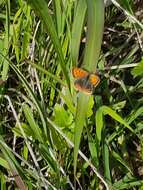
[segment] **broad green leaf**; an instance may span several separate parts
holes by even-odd
[[[96,68],[98,60],[101,47],[102,37],[103,33],[104,19],[104,1],[102,0],[90,1],[92,0],[87,0],[87,33],[86,46],[83,64],[82,66],[86,69],[92,72],[96,70]],[[74,146],[75,144],[74,151],[74,176],[76,173],[77,159],[78,151],[80,143],[81,136],[84,124],[85,124],[85,119],[87,116],[87,111],[89,98],[88,96],[81,93],[79,93],[79,98],[77,104],[77,109],[75,121],[75,131]],[[74,59],[77,59],[77,52],[73,52],[76,54],[72,56],[76,58]],[[78,45],[77,48],[78,50]]]
[[[88,14],[87,23],[87,35],[85,52],[83,65],[85,69],[86,69],[91,72],[95,72],[96,70],[97,65],[100,53],[102,40],[104,27],[104,0],[98,0],[90,1],[92,0],[87,0],[87,16]]]
[[[85,95],[86,94],[79,93],[79,99],[77,103],[77,110],[75,120],[75,127],[74,142],[74,174],[76,174],[77,158],[80,142],[81,137],[83,129],[85,122],[85,120],[87,112],[86,107],[88,107],[88,104],[89,96]]]

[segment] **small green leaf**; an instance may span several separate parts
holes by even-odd
[[[55,107],[54,111],[54,115],[55,119],[54,120],[57,125],[62,128],[69,127],[73,120],[73,118],[72,114],[70,114],[66,109],[65,111],[64,107],[58,104],[56,104]]]
[[[96,113],[96,131],[97,137],[100,143],[101,139],[101,134],[103,126],[103,114],[101,109],[98,109]]]
[[[94,101],[93,96],[90,96],[89,99],[87,113],[87,117],[90,117],[93,113],[93,109]]]
[[[5,161],[7,160],[0,157],[0,166],[4,167],[5,169],[10,170],[10,168],[7,161]]]
[[[98,154],[97,149],[97,142],[96,141],[88,131],[87,129],[88,139],[89,149],[90,151],[93,164],[97,167],[99,166]]]
[[[25,123],[21,123],[21,126],[24,131],[24,132],[28,137],[32,136],[33,133],[32,132],[30,127],[28,127],[30,126]],[[18,137],[22,137],[23,136],[20,129],[17,124],[16,125],[12,130],[14,134]]]
[[[143,74],[143,58],[135,68],[133,68],[131,72],[133,76],[138,76]]]

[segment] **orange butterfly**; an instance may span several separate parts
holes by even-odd
[[[90,73],[80,68],[76,67],[72,69],[72,74],[75,79],[74,85],[75,89],[80,91],[86,94],[91,95],[93,92],[95,87],[99,84],[100,80],[100,79],[96,74]]]

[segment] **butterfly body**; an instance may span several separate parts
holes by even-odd
[[[75,79],[74,86],[76,90],[81,91],[84,93],[89,95],[93,93],[95,87],[99,84],[100,80],[100,79],[96,74],[90,73],[86,71],[83,69],[81,69],[77,67],[75,67],[74,69],[73,67],[72,74]]]

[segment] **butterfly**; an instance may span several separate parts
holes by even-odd
[[[84,93],[90,95],[93,93],[95,87],[99,84],[100,80],[99,76],[93,73],[89,73],[89,72],[83,69],[76,67],[75,66],[72,70],[72,74],[75,80],[74,85],[75,89]]]

